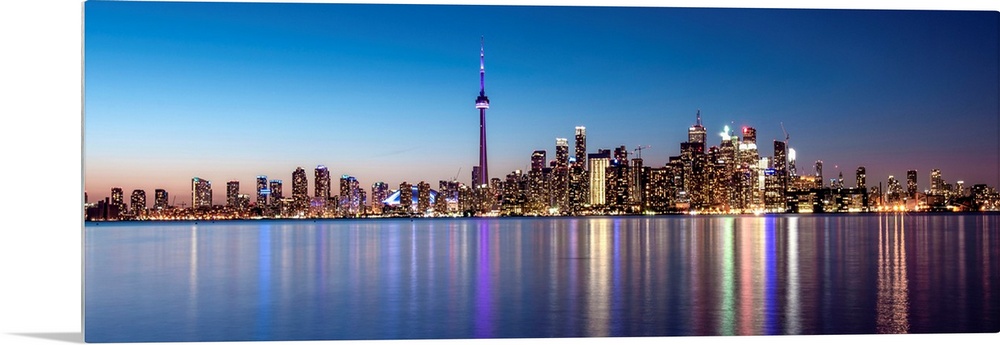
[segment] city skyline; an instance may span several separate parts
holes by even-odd
[[[529,158],[535,149],[555,153],[555,138],[571,138],[575,126],[587,126],[588,151],[644,145],[646,166],[661,166],[676,155],[699,108],[712,146],[725,125],[756,127],[762,155],[769,155],[769,141],[784,139],[780,124],[790,132],[789,148],[797,150],[800,174],[811,170],[812,162],[823,159],[827,178],[865,165],[870,185],[917,169],[919,190],[928,189],[930,169],[944,169],[945,180],[997,185],[997,95],[996,36],[997,13],[969,12],[670,9],[466,6],[96,3],[85,5],[85,189],[93,200],[109,195],[111,187],[146,190],[165,189],[175,198],[191,200],[185,187],[195,175],[220,185],[234,179],[247,184],[257,174],[290,182],[294,167],[328,166],[332,176],[353,175],[364,184],[451,180],[467,183],[477,155],[475,116],[468,98],[475,93],[476,38],[490,36],[491,94],[504,101],[490,106],[491,177],[528,169]],[[356,18],[376,15],[391,18],[389,26],[342,32]],[[661,36],[646,30],[686,28],[701,19],[704,31]],[[832,26],[792,33],[784,30],[817,21]],[[392,31],[419,18],[431,21],[414,30]],[[551,24],[515,26],[558,14]],[[465,14],[479,14],[486,23],[466,23]],[[877,126],[880,121],[902,122],[898,130]],[[223,203],[226,193],[214,193],[213,202]],[[837,31],[834,27],[848,22],[858,26]],[[163,48],[184,54],[160,56]],[[809,46],[807,39],[833,39]],[[340,26],[323,27],[333,17]],[[586,18],[608,18],[598,25]],[[892,42],[893,50],[874,49]],[[956,114],[933,116],[952,108]],[[946,140],[966,131],[961,140]],[[711,48],[692,54],[689,48]],[[260,18],[277,19],[263,25]]]

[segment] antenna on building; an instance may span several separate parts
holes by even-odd
[[[696,122],[697,126],[702,126],[702,123],[700,115],[700,109],[697,109],[696,115],[697,117]]]

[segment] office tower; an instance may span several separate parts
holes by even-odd
[[[941,173],[939,169],[932,169],[930,175],[930,179],[931,185],[930,190],[930,194],[935,195],[944,195],[944,190],[945,184],[942,178]]]
[[[798,177],[796,166],[796,152],[794,148],[788,148],[788,172],[789,176],[794,177]]]
[[[546,150],[537,150],[532,153],[531,160],[531,171],[540,171],[545,167],[546,157]]]
[[[955,193],[957,198],[958,197],[964,197],[965,195],[964,181],[961,181],[961,180],[956,182]]]
[[[124,199],[123,189],[119,187],[112,188],[110,205],[116,207],[117,207],[119,214],[124,214],[127,209],[125,204]]]
[[[580,212],[589,201],[589,188],[587,172],[585,167],[578,164],[575,164],[570,167],[568,186],[568,198],[569,212],[572,214],[576,214]]]
[[[225,206],[231,207],[235,207],[237,206],[239,191],[239,180],[231,180],[227,182],[227,205]]]
[[[488,183],[490,179],[488,170],[486,128],[486,111],[489,107],[489,100],[485,93],[485,87],[484,80],[485,76],[484,59],[484,39],[481,37],[480,72],[480,85],[481,87],[479,95],[476,100],[476,107],[479,111],[480,117],[480,131],[479,170],[479,174],[473,182],[474,186]]]
[[[356,216],[360,213],[362,204],[360,199],[361,195],[361,190],[359,182],[355,177],[346,174],[341,176],[338,200],[340,211],[342,216]]]
[[[383,213],[383,207],[385,202],[389,195],[389,188],[387,183],[380,181],[373,184],[371,188],[372,192],[372,209],[373,213],[379,214]]]
[[[473,166],[472,171],[472,177],[471,184],[473,187],[477,187],[482,185],[481,178],[481,170],[479,166]]]
[[[331,195],[330,176],[329,171],[327,167],[323,165],[318,165],[315,171],[315,180],[314,184],[315,188],[315,192],[314,197],[319,198],[325,202]]]
[[[298,167],[293,171],[292,178],[293,188],[292,192],[295,208],[298,210],[304,210],[308,203],[308,185],[306,173],[302,167]]]
[[[908,170],[907,173],[907,188],[906,195],[910,200],[914,200],[916,198],[917,188],[917,170]]]
[[[867,188],[866,183],[866,168],[863,166],[859,166],[856,171],[856,188],[865,189]]]
[[[154,198],[155,198],[154,204],[154,208],[158,210],[162,210],[167,208],[168,204],[168,193],[163,189],[156,189]]]
[[[135,189],[131,195],[131,207],[134,216],[139,217],[143,215],[146,209],[146,194],[144,190],[139,189]]]
[[[706,128],[702,126],[702,123],[700,115],[700,108],[696,114],[696,124],[689,128],[688,133],[688,143],[699,143],[703,154],[706,141]]]
[[[417,213],[424,213],[430,209],[431,201],[430,184],[424,181],[418,182],[417,189],[418,193],[417,198]]]
[[[626,211],[627,207],[631,204],[631,193],[629,189],[631,180],[631,175],[629,171],[628,161],[615,159],[611,163],[605,170],[605,204],[609,206],[612,210],[621,212]]]
[[[586,160],[587,156],[586,147],[586,128],[583,126],[577,126],[575,129],[575,142],[574,155],[576,160],[574,165],[582,168],[586,168]]]
[[[627,165],[627,158],[628,152],[627,148],[623,145],[614,149],[614,160]]]
[[[408,213],[412,212],[412,200],[413,196],[412,191],[412,185],[406,182],[402,182],[399,186],[400,197],[399,198],[399,203],[400,211],[404,213]]]
[[[631,167],[629,172],[630,176],[629,187],[631,204],[639,209],[644,201],[643,192],[645,185],[643,160],[640,158],[633,158],[631,161]]]
[[[760,182],[760,177],[762,173],[760,169],[760,159],[756,143],[756,130],[751,127],[743,127],[742,131],[743,137],[739,145],[739,168],[737,182],[737,189],[739,203],[738,208],[744,211],[761,208],[763,205],[763,195],[761,192],[763,188]]]
[[[202,179],[198,177],[194,177],[192,180],[192,208],[208,207],[212,207],[212,193],[210,181]]]
[[[281,199],[283,198],[282,187],[282,180],[269,180],[269,192],[270,190],[269,198],[271,199],[271,203],[274,204],[280,203]]]
[[[266,176],[262,175],[258,175],[256,178],[256,202],[257,206],[262,206],[267,204],[267,199],[270,192],[268,188],[268,181]]]
[[[816,188],[823,188],[824,186],[823,175],[823,163],[820,159],[815,162],[815,172],[816,184],[817,184]]]
[[[605,204],[606,190],[606,169],[609,167],[611,158],[610,150],[599,150],[598,154],[589,154],[587,159],[588,163],[589,181],[590,192],[589,195],[591,205],[601,205]]]
[[[565,138],[556,138],[556,158],[550,187],[552,191],[552,200],[551,207],[556,207],[561,211],[568,211],[568,195],[569,153],[568,140]]]
[[[720,134],[722,138],[720,145],[718,157],[720,170],[717,175],[720,180],[720,186],[724,201],[721,210],[727,212],[731,211],[738,208],[739,198],[739,192],[738,187],[740,165],[738,147],[739,147],[738,136],[732,134],[728,126],[724,126],[724,131]]]

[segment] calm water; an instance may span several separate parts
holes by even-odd
[[[317,221],[265,221],[161,223],[88,223],[85,227],[85,337],[88,342],[333,339],[530,337],[982,332],[1000,332],[1000,215],[905,215],[722,217],[682,217]]]

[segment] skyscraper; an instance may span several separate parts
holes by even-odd
[[[431,204],[431,200],[430,187],[429,183],[424,181],[420,181],[417,186],[418,193],[417,198],[417,213],[425,213],[430,208]]]
[[[598,154],[588,154],[588,161],[589,183],[590,191],[589,196],[590,198],[589,203],[592,205],[601,205],[605,204],[606,198],[606,170],[610,164],[610,150],[599,150]]]
[[[907,197],[911,200],[916,199],[917,187],[917,170],[908,170],[907,173]]]
[[[280,202],[283,197],[282,190],[282,180],[269,180],[269,192],[270,190],[269,196],[272,204],[276,204]]]
[[[815,162],[815,174],[817,186],[816,188],[823,188],[824,184],[823,177],[823,163],[820,159]]]
[[[577,126],[575,129],[575,141],[574,156],[576,160],[575,165],[579,167],[586,167],[586,160],[587,156],[586,147],[586,128],[583,126]]]
[[[931,185],[930,190],[931,195],[940,195],[944,194],[944,190],[945,184],[942,178],[941,174],[940,169],[931,169],[930,178]]]
[[[167,208],[168,204],[168,193],[163,189],[156,189],[154,198],[155,198],[154,204],[154,208],[158,210],[162,210]]]
[[[208,207],[212,207],[212,193],[210,181],[196,177],[192,179],[192,208]]]
[[[306,208],[308,197],[308,192],[307,177],[303,168],[298,167],[293,171],[292,180],[293,186],[292,195],[295,204],[295,208],[302,210]]]
[[[399,191],[400,195],[399,198],[399,202],[400,212],[405,213],[410,213],[412,210],[412,186],[408,183],[404,181],[399,186]]]
[[[134,216],[138,217],[142,216],[146,209],[146,194],[144,190],[139,189],[135,189],[131,195],[131,207]]]
[[[239,180],[231,180],[227,182],[227,202],[226,206],[231,207],[236,207],[238,202],[239,190]]]
[[[532,153],[531,160],[531,171],[541,171],[545,167],[546,157],[546,150],[536,150]]]
[[[327,167],[323,165],[318,165],[315,171],[315,192],[314,197],[319,198],[325,202],[330,196],[331,189],[330,188],[330,176],[329,171]]]
[[[796,166],[796,152],[794,148],[788,148],[788,172],[789,176],[794,177],[798,177]]]
[[[267,204],[267,197],[269,193],[267,182],[268,182],[267,177],[263,175],[258,175],[256,178],[256,202],[258,206],[261,206]]]
[[[489,107],[489,100],[485,93],[485,89],[484,78],[485,74],[484,61],[484,39],[481,37],[480,72],[480,85],[481,87],[479,95],[476,100],[476,107],[479,111],[480,117],[480,129],[479,172],[478,180],[473,181],[475,185],[487,184],[489,180],[487,153],[486,124],[486,111]]]
[[[126,209],[126,205],[124,199],[123,189],[119,187],[112,188],[110,205],[117,207],[119,214],[125,213]]]
[[[566,211],[568,208],[569,196],[568,192],[569,172],[569,163],[568,140],[565,138],[556,138],[556,155],[555,166],[553,170],[552,182],[550,186],[552,193],[552,202],[550,206],[557,207],[562,211]]]
[[[688,143],[701,143],[701,151],[703,154],[706,141],[706,129],[702,125],[700,114],[700,108],[696,114],[696,124],[689,128],[688,133]]]
[[[387,183],[380,181],[373,184],[371,189],[372,191],[372,211],[377,214],[382,214],[385,199],[389,196],[389,188]]]
[[[856,188],[865,189],[867,188],[866,183],[866,168],[863,166],[859,166],[856,171]]]

